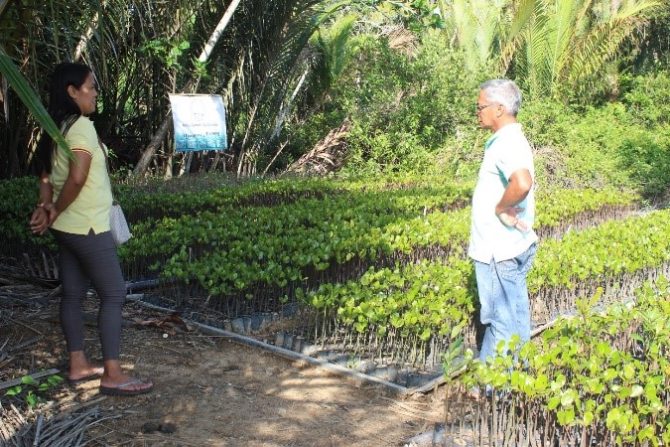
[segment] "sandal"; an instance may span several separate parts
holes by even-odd
[[[138,379],[133,379],[129,381],[116,386],[106,386],[100,385],[99,390],[100,394],[111,396],[134,396],[149,393],[153,388],[153,383]],[[135,388],[134,385],[150,385],[142,388]]]

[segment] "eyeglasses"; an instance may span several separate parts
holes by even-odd
[[[486,108],[496,104],[497,103],[490,103],[488,104],[484,104],[480,105],[478,104],[476,105],[476,109],[477,113],[479,113]]]

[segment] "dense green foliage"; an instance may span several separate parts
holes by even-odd
[[[449,135],[453,135],[457,126],[466,123],[473,124],[471,96],[477,87],[476,79],[470,77],[462,69],[464,55],[450,52],[446,44],[439,34],[429,34],[415,55],[410,56],[390,48],[387,38],[380,40],[371,36],[360,36],[353,41],[349,65],[331,89],[330,100],[321,105],[319,111],[296,129],[293,143],[296,151],[305,146],[312,146],[332,128],[340,125],[345,117],[352,121],[353,126],[347,142],[349,149],[348,173],[370,173],[402,171],[426,172],[433,169],[430,155],[435,153]]]
[[[370,269],[362,277],[340,284],[322,284],[318,289],[306,294],[304,300],[318,309],[334,309],[339,318],[362,333],[370,329],[383,336],[390,327],[402,330],[403,334],[413,333],[426,340],[435,335],[455,337],[471,322],[473,306],[476,302],[476,292],[473,288],[472,266],[457,258],[447,259],[441,258],[437,262],[403,266],[399,263],[389,268]],[[529,290],[535,305],[546,305],[552,307],[553,303],[535,303],[541,297],[545,300],[552,296],[549,290],[574,290],[586,282],[602,283],[608,278],[617,278],[622,285],[632,280],[634,274],[663,266],[670,260],[668,212],[659,212],[648,216],[631,218],[621,221],[611,221],[583,231],[570,233],[560,240],[545,241],[540,246],[535,263],[528,280]],[[645,250],[636,249],[640,240],[645,241]]]
[[[469,208],[449,210],[450,205],[460,207],[468,199],[469,189],[447,185],[395,190],[379,191],[380,184],[361,191],[300,200],[271,207],[222,207],[217,211],[136,225],[134,229],[137,237],[122,249],[123,256],[129,262],[157,256],[167,260],[161,264],[162,275],[188,282],[196,281],[213,295],[242,292],[257,283],[286,287],[289,283],[304,280],[307,270],[323,271],[354,259],[373,260],[400,253],[410,255],[415,249],[440,247],[439,251],[462,254],[469,230]],[[634,196],[609,191],[573,194],[569,191],[547,200],[547,208],[561,201],[554,208],[564,213],[548,213],[539,223],[545,227],[555,226],[585,211],[604,206],[604,202],[627,204]]]
[[[587,445],[664,445],[670,441],[670,422],[668,385],[670,368],[668,361],[670,346],[667,329],[670,322],[670,307],[668,281],[662,277],[654,287],[647,285],[640,290],[635,304],[616,305],[601,313],[592,313],[589,301],[581,302],[579,314],[575,318],[562,320],[554,327],[543,333],[540,339],[522,346],[516,359],[504,355],[489,364],[475,363],[464,380],[467,384],[487,384],[507,393],[505,399],[513,403],[512,410],[521,409],[517,421],[518,427],[526,427],[525,436],[540,436],[541,428],[531,422],[533,418],[542,418],[564,429],[552,428],[544,432],[544,436],[563,445],[578,445],[580,438],[585,440]]]
[[[67,2],[50,2],[47,7],[18,2],[0,5],[0,47],[21,65],[22,73],[44,94],[43,72],[58,60],[83,57],[94,65],[102,90],[96,124],[102,137],[121,154],[115,192],[130,221],[134,237],[118,251],[128,280],[160,279],[165,292],[238,318],[242,308],[253,313],[278,313],[286,303],[300,309],[314,341],[342,342],[403,364],[426,364],[461,336],[472,343],[477,299],[471,264],[466,257],[472,189],[489,132],[478,128],[474,110],[480,82],[493,77],[513,77],[525,92],[520,119],[535,151],[538,189],[537,228],[542,240],[528,280],[533,316],[551,317],[574,310],[577,297],[603,286],[606,300],[629,298],[622,294],[670,265],[670,214],[666,209],[630,217],[642,198],[664,203],[670,183],[670,82],[667,53],[668,7],[655,0],[411,1],[244,1],[206,62],[196,58],[226,8],[226,2],[113,2],[84,1],[75,15]],[[578,317],[560,321],[538,341],[488,364],[472,363],[464,382],[503,389],[515,418],[542,416],[558,445],[589,445],[586,437],[609,444],[670,443],[668,403],[668,286],[659,282],[659,293],[645,287],[636,306],[616,306],[601,315],[590,310],[602,296],[578,304]],[[190,169],[234,171],[234,175],[188,177],[172,181],[127,182],[119,172],[129,170],[167,115],[167,92],[182,91],[222,94],[227,107],[230,151],[215,160],[197,154]],[[19,258],[55,249],[52,237],[31,236],[26,224],[37,198],[37,180],[25,177],[0,182],[0,240],[4,256]],[[5,86],[0,92],[0,177],[26,174],[39,131]],[[261,172],[281,173],[314,148],[327,166],[343,167],[337,175],[325,178],[238,179]],[[183,161],[173,153],[169,131],[156,140],[155,171],[169,175]],[[323,138],[339,128],[335,143]]]
[[[409,220],[425,211],[455,203],[463,197],[464,188],[446,186],[390,191],[371,190],[316,198],[310,198],[272,207],[232,207],[175,219],[165,219],[157,225],[150,223],[151,231],[146,227],[137,225],[138,236],[121,251],[130,260],[155,255],[169,258],[162,267],[162,275],[188,281],[196,280],[212,294],[225,294],[242,291],[256,283],[276,285],[282,287],[303,277],[302,272],[309,267],[319,271],[326,270],[333,262],[343,263],[354,258],[373,258],[382,252],[391,253],[395,248],[392,235],[385,231],[386,227],[402,220]]]
[[[399,329],[402,336],[418,335],[421,340],[427,341],[432,337],[442,337],[455,338],[470,322],[475,306],[472,289],[468,279],[472,277],[471,272],[472,268],[471,263],[458,258],[454,258],[447,261],[448,267],[442,262],[425,262],[376,270],[371,269],[358,279],[344,284],[322,284],[317,291],[306,296],[299,292],[299,297],[318,310],[335,308],[337,316],[345,325],[353,327],[357,331],[363,333],[371,329],[381,336],[386,335],[391,328]]]
[[[11,25],[1,41],[13,57],[25,60],[25,73],[35,86],[43,86],[42,67],[75,53],[75,42],[97,69],[102,88],[99,127],[102,136],[120,153],[119,166],[134,161],[164,117],[168,92],[199,85],[200,89],[222,93],[229,107],[231,152],[225,163],[198,155],[192,169],[222,168],[250,175],[262,168],[278,172],[313,148],[323,137],[346,121],[351,123],[344,138],[347,175],[398,172],[436,172],[471,182],[487,135],[476,128],[473,108],[479,82],[491,77],[514,76],[528,96],[521,117],[538,151],[540,180],[550,185],[635,186],[649,196],[661,196],[667,186],[667,77],[663,71],[665,42],[656,35],[667,29],[667,8],[651,0],[572,2],[482,2],[470,0],[431,2],[272,2],[271,20],[264,20],[256,2],[245,2],[208,64],[194,60],[224,8],[207,2],[161,4],[159,15],[176,19],[146,22],[152,26],[131,26],[152,16],[154,7],[146,1],[129,10],[120,0],[101,7],[87,1],[76,16],[69,13],[66,5],[57,2],[50,8],[33,10],[11,4],[3,10],[2,20]],[[23,109],[7,116],[0,133],[6,153],[0,166],[9,176],[27,171],[35,140],[26,141],[32,122]],[[172,172],[171,142],[167,140],[157,168]],[[638,38],[637,31],[652,17],[649,34]],[[14,43],[20,36],[28,36],[24,51]],[[0,97],[6,107],[14,98],[6,91]],[[63,23],[44,32],[41,22]],[[250,55],[240,54],[239,48],[252,48]],[[306,5],[308,14],[293,14]],[[632,58],[639,42],[641,52]],[[33,56],[42,53],[43,62]],[[172,9],[181,14],[165,14]]]
[[[666,126],[662,120],[652,121],[637,112],[639,106],[633,102],[610,104],[577,112],[557,103],[532,103],[523,111],[520,119],[525,123],[529,138],[538,148],[539,181],[567,185],[612,185],[633,187],[650,197],[663,193],[670,184],[668,173],[670,158],[670,142]],[[628,93],[632,99],[645,94],[641,91],[651,79],[638,78],[636,87]],[[653,106],[663,107],[663,99]]]
[[[623,101],[632,115],[634,121],[643,124],[652,129],[657,126],[670,124],[670,76],[666,71],[661,71],[657,73],[652,73],[646,76],[640,76],[628,77],[625,81],[626,92],[623,96]]]
[[[419,32],[437,25],[439,21],[427,2],[371,0],[367,1],[314,0],[242,1],[227,2],[170,0],[166,2],[114,0],[104,2],[84,0],[75,8],[68,2],[0,2],[0,49],[9,56],[0,58],[0,116],[0,178],[19,176],[29,172],[39,134],[36,117],[43,127],[48,122],[40,116],[31,116],[23,104],[39,105],[46,100],[47,75],[56,64],[64,60],[85,61],[94,69],[100,88],[98,114],[95,118],[101,136],[120,156],[119,163],[124,170],[135,168],[136,174],[143,174],[153,161],[155,171],[169,174],[183,163],[185,157],[174,153],[173,136],[166,131],[170,116],[169,93],[201,93],[220,94],[226,106],[229,147],[223,170],[255,174],[258,168],[267,168],[282,142],[278,138],[290,113],[296,108],[297,98],[312,92],[319,99],[331,82],[320,83],[319,70],[325,65],[331,65],[327,72],[337,76],[338,70],[328,54],[309,44],[311,37],[329,35],[328,20],[338,20],[338,13],[354,17],[333,48],[346,53],[348,36],[360,18],[374,13],[380,18],[378,26],[404,26]],[[193,170],[210,167],[215,154],[196,154]],[[27,91],[16,75],[19,70],[38,95],[14,94]],[[315,73],[306,84],[304,74]]]
[[[273,310],[282,302],[299,300],[328,321],[335,321],[352,332],[393,345],[392,340],[409,339],[415,343],[448,342],[462,333],[471,333],[472,314],[477,303],[470,263],[464,259],[469,227],[471,186],[448,183],[442,176],[412,176],[351,180],[289,179],[236,183],[228,178],[226,186],[218,186],[222,179],[209,176],[192,179],[190,189],[180,181],[152,183],[144,186],[119,185],[116,189],[130,219],[134,237],[119,250],[129,280],[159,276],[165,283],[188,289],[188,300],[256,305],[266,299]],[[622,221],[612,221],[553,240],[551,235],[559,235],[570,226],[591,226],[611,217],[616,210],[627,210],[639,199],[636,195],[615,190],[567,189],[539,191],[537,230],[547,238],[538,252],[538,267],[532,271],[529,284],[532,294],[554,299],[547,290],[569,290],[578,283],[600,282],[606,274],[618,277],[657,267],[668,260],[666,212]],[[15,257],[32,246],[53,245],[49,238],[30,237],[25,222],[36,197],[3,203],[3,243]],[[34,178],[0,183],[0,193],[17,194],[19,190],[36,188]],[[619,254],[633,252],[638,240],[646,240],[647,248],[621,261]],[[412,357],[420,360],[422,347]],[[328,328],[319,335],[328,336]]]
[[[658,211],[642,217],[633,217],[623,220],[605,222],[596,227],[577,232],[570,232],[559,240],[550,240],[544,241],[536,259],[538,268],[531,271],[528,278],[529,290],[537,291],[544,288],[561,287],[573,289],[588,278],[599,278],[618,277],[652,267],[659,267],[670,260],[670,224],[667,211]]]
[[[463,62],[468,55],[452,51],[438,32],[424,34],[417,50],[411,55],[392,49],[390,39],[372,39],[364,36],[353,39],[349,63],[315,113],[288,130],[290,144],[285,161],[300,154],[304,147],[312,147],[331,130],[340,126],[346,118],[353,124],[347,138],[348,156],[345,173],[414,172],[437,172],[451,179],[474,180],[488,134],[477,128],[474,112],[478,83],[493,75],[488,73],[470,74],[463,70]],[[667,127],[668,77],[662,73],[622,77],[616,102],[597,100],[590,105],[578,104],[572,105],[542,97],[528,99],[524,104],[519,118],[536,150],[538,181],[541,185],[633,187],[650,197],[661,196],[670,184],[670,144]]]

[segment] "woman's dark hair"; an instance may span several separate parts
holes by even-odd
[[[88,66],[81,64],[65,62],[57,65],[50,77],[49,97],[48,112],[58,127],[60,128],[67,119],[70,126],[74,121],[72,117],[79,117],[81,114],[80,108],[71,97],[68,92],[68,87],[73,86],[79,90],[92,71]],[[45,171],[50,173],[55,144],[50,135],[46,132],[42,132],[37,152],[39,161],[38,172]],[[60,129],[65,131],[68,129]]]

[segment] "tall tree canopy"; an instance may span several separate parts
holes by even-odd
[[[222,3],[209,0],[86,0],[76,3],[61,1],[0,0],[0,54],[4,54],[0,68],[0,178],[27,174],[42,127],[54,134],[38,105],[45,96],[46,75],[56,63],[67,60],[84,61],[95,70],[101,90],[99,112],[95,118],[99,132],[120,157],[113,165],[133,168],[138,175],[150,170],[170,175],[174,159],[168,93],[189,92],[222,94],[227,109],[230,149],[224,154],[198,159],[192,169],[219,165],[243,175],[266,172],[286,143],[283,129],[297,107],[300,116],[320,108],[314,102],[324,101],[338,76],[345,71],[352,34],[367,33],[389,36],[388,27],[397,27],[418,37],[420,43],[425,27],[441,27],[452,51],[465,53],[466,69],[476,75],[483,69],[518,79],[532,95],[561,98],[565,92],[574,92],[616,67],[617,56],[641,41],[643,50],[639,57],[649,62],[664,44],[638,32],[663,6],[661,0],[387,0],[230,0]],[[653,21],[655,27],[667,26],[667,19]],[[32,97],[30,85],[38,94]]]

